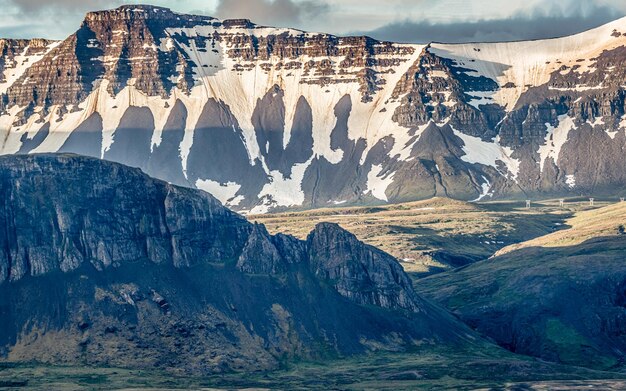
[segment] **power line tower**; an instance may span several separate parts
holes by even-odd
[[[559,202],[559,207],[563,208],[565,203],[565,200],[564,199],[560,199]]]
[[[594,205],[595,198],[594,200],[594,198],[590,198],[589,200],[590,202],[590,206],[593,207]]]
[[[531,200],[526,200],[526,209],[531,209]]]

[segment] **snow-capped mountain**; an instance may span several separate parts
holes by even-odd
[[[415,45],[381,42],[365,37],[345,37],[258,26],[247,20],[219,20],[209,17],[178,14],[162,7],[124,6],[114,10],[89,13],[78,31],[62,42],[0,40],[0,154],[73,152],[133,165],[160,179],[209,191],[231,208],[256,213],[274,209],[415,200],[439,195],[472,200],[576,194],[619,195],[626,191],[626,18],[572,37],[530,42],[450,45],[444,44]]]

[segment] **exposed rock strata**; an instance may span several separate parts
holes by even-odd
[[[623,81],[625,72],[626,18],[572,37],[537,42],[411,45],[377,41],[367,37],[345,37],[260,26],[248,20],[219,20],[211,17],[177,14],[165,8],[146,6],[124,6],[117,9],[89,13],[76,33],[61,42],[2,40],[0,44],[0,153],[72,152],[125,163],[171,183],[208,190],[232,209],[253,213],[292,208],[407,201],[441,195],[466,200],[560,196],[584,194],[617,197],[625,189],[626,102]]]

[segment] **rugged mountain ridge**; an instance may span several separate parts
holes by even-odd
[[[207,193],[154,180],[139,170],[102,160],[72,155],[34,155],[0,157],[0,359],[11,361],[38,361],[57,364],[108,365],[137,368],[160,366],[194,374],[275,368],[281,360],[355,354],[379,349],[404,350],[418,343],[466,344],[473,334],[447,313],[416,295],[406,274],[394,258],[357,240],[353,235],[332,224],[319,224],[305,242],[286,235],[270,236],[262,225],[254,225],[225,207]]]
[[[73,152],[128,164],[171,183],[207,190],[233,209],[255,213],[278,209],[362,203],[406,201],[442,195],[466,200],[576,194],[612,195],[623,193],[625,186],[626,107],[623,88],[626,18],[572,37],[530,42],[448,45],[444,44],[412,45],[381,42],[365,37],[344,37],[259,26],[247,20],[220,20],[209,17],[177,14],[165,8],[146,6],[124,6],[114,10],[89,13],[78,31],[66,40],[48,45],[44,55],[30,60],[30,65],[14,70],[11,81],[0,82],[0,153]]]
[[[20,77],[26,68],[38,61],[51,47],[55,45],[55,42],[42,39],[33,39],[29,40],[19,39],[0,39],[0,86],[0,91],[5,92],[7,87]]]

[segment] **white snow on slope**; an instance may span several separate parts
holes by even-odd
[[[8,113],[4,115],[0,115],[0,155],[14,153],[18,151],[21,145],[20,141],[21,133],[12,130],[12,124],[17,113],[24,109],[23,107],[14,106],[8,110]]]
[[[393,149],[390,151],[389,156],[393,158],[393,157],[397,157],[401,161],[409,161],[412,159],[410,155],[414,147],[418,142],[425,130],[434,122],[430,120],[430,122],[417,128],[414,136],[415,140],[411,142],[406,142],[403,148],[397,152],[400,146],[402,145],[400,140],[405,138],[402,138],[399,137],[397,141],[395,141]],[[435,124],[441,126],[444,124]]]
[[[334,83],[332,87],[306,82],[317,80],[318,76],[307,75],[305,67],[275,69],[277,64],[287,61],[274,55],[267,60],[251,62],[243,62],[237,58],[232,58],[225,54],[229,48],[225,43],[217,43],[215,48],[220,54],[199,51],[192,39],[189,46],[182,42],[177,42],[186,52],[196,64],[214,66],[209,73],[205,72],[206,67],[200,66],[195,69],[197,81],[203,86],[206,95],[222,101],[228,106],[238,120],[243,133],[251,162],[262,157],[252,122],[252,115],[259,99],[263,98],[275,84],[285,92],[284,100],[285,108],[285,130],[283,145],[288,144],[296,108],[299,98],[304,97],[311,106],[313,117],[314,152],[316,156],[322,156],[332,163],[339,163],[343,157],[343,151],[332,149],[330,145],[330,135],[336,123],[334,109],[339,100],[346,95],[351,96],[352,108],[348,126],[350,139],[365,138],[368,142],[368,147],[372,147],[381,137],[392,135],[400,146],[408,140],[407,130],[394,123],[391,118],[400,101],[389,102],[394,89],[400,79],[419,56],[422,46],[412,45],[397,45],[401,47],[408,47],[414,49],[412,54],[404,56],[402,64],[394,69],[393,73],[386,74],[383,90],[376,93],[373,102],[363,103],[360,83],[354,82]],[[167,29],[169,35],[182,34],[192,37],[206,37],[207,43],[215,32],[232,34],[237,29],[200,25],[193,28]],[[300,31],[268,28],[246,29],[241,28],[241,33],[259,36],[287,32],[291,34],[304,34]],[[302,56],[297,62],[328,60],[337,68],[344,57],[314,57]],[[236,72],[232,69],[242,65],[252,64],[251,70]],[[261,68],[262,63],[273,70],[268,72]],[[350,69],[346,72],[356,72],[361,69]]]
[[[626,45],[626,36],[616,37],[612,35],[615,30],[622,33],[626,32],[626,17],[618,20],[595,29],[571,36],[561,38],[533,41],[493,43],[443,44],[432,44],[430,51],[439,56],[454,60],[458,65],[471,70],[468,74],[475,76],[484,76],[497,82],[501,89],[492,96],[495,102],[509,110],[513,109],[520,96],[531,86],[539,86],[548,82],[552,73],[565,66],[570,69],[578,66],[575,73],[594,72],[595,58],[604,51]],[[597,86],[577,86],[578,90],[586,88],[597,88]],[[501,88],[511,82],[513,87]]]
[[[225,184],[221,184],[218,182],[210,180],[197,180],[196,187],[209,193],[219,200],[222,204],[226,205],[230,201],[234,199],[241,186],[234,182],[229,182]]]
[[[493,104],[495,103],[493,96],[496,94],[496,91],[472,91],[466,93],[475,98],[468,101],[468,104],[480,110],[480,106],[484,105]]]
[[[513,151],[509,148],[500,146],[499,138],[495,138],[492,142],[487,142],[478,137],[467,135],[453,128],[452,128],[455,135],[463,140],[464,145],[462,148],[465,153],[461,160],[474,164],[480,164],[498,169],[497,161],[505,164],[512,180],[516,180],[519,173],[520,161],[511,157]],[[506,172],[502,174],[508,176]]]
[[[619,132],[620,131],[616,130],[612,131],[608,129],[604,131],[608,134],[607,135],[612,139],[616,139],[615,138]]]
[[[478,198],[469,202],[478,202],[482,200],[486,197],[489,196],[489,197],[493,197],[494,192],[490,192],[491,186],[490,182],[489,181],[486,177],[482,176],[484,183],[481,184],[482,191]]]
[[[570,189],[573,189],[576,185],[576,180],[575,175],[566,175],[566,183]]]
[[[366,194],[370,194],[376,198],[383,201],[388,201],[386,194],[386,190],[393,182],[394,173],[388,174],[382,176],[380,175],[383,169],[383,165],[373,165],[367,177],[367,181],[366,190],[362,193]]]
[[[576,126],[572,118],[566,114],[558,117],[559,122],[556,128],[547,123],[546,122],[547,132],[545,139],[545,144],[539,147],[538,151],[537,151],[540,156],[539,164],[541,172],[543,172],[546,160],[552,158],[557,166],[561,149],[568,139],[569,132],[576,127]]]
[[[260,214],[267,213],[273,207],[282,206],[286,207],[295,206],[299,206],[303,204],[305,199],[305,195],[302,189],[302,183],[306,169],[309,167],[313,160],[311,157],[307,162],[294,165],[290,177],[286,177],[278,171],[271,171],[271,182],[265,185],[259,194],[259,198],[264,199],[264,203],[254,208],[249,212],[252,214]]]

